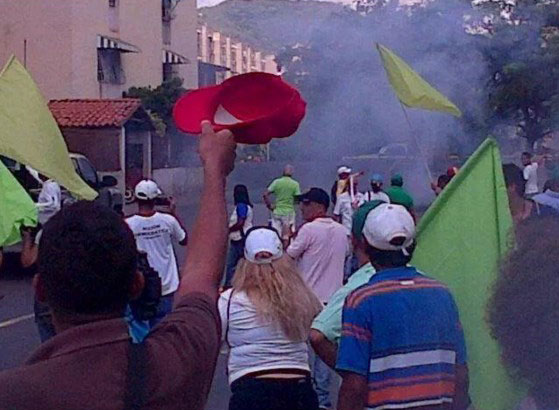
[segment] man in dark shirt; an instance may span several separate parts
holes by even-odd
[[[39,299],[46,302],[52,310],[57,335],[42,345],[22,367],[0,373],[0,408],[17,410],[38,409],[92,409],[107,410],[132,408],[126,397],[139,398],[142,409],[184,409],[203,410],[212,380],[220,343],[219,315],[216,309],[219,282],[223,272],[227,235],[227,220],[224,191],[226,177],[233,168],[235,144],[230,131],[214,133],[209,123],[204,123],[199,150],[204,169],[204,183],[199,214],[194,227],[191,244],[177,292],[175,309],[157,325],[143,343],[141,357],[135,357],[124,316],[125,308],[129,301],[141,293],[144,283],[143,276],[137,272],[137,253],[133,234],[121,217],[108,208],[88,202],[80,202],[65,208],[45,225],[39,251],[36,290]],[[127,370],[131,363],[143,370],[143,380]]]

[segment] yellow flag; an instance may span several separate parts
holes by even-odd
[[[458,117],[462,116],[461,112],[455,104],[433,87],[418,74],[404,61],[390,50],[382,45],[377,44],[377,48],[379,52],[390,82],[401,103],[408,107],[417,108],[448,113]]]
[[[76,172],[72,163],[63,137],[44,99],[30,75],[16,58],[12,56],[0,74],[0,154],[36,169],[44,175],[56,181],[81,199],[94,200],[98,194],[84,182]]]

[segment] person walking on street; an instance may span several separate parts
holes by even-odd
[[[404,206],[413,216],[414,201],[411,195],[403,187],[404,183],[403,178],[400,174],[395,174],[391,179],[391,187],[386,190],[386,193],[389,198],[391,203]]]
[[[371,190],[365,194],[365,201],[372,201],[379,200],[388,203],[390,202],[388,195],[382,190],[384,182],[384,178],[379,174],[373,174],[370,180],[371,186]]]
[[[45,225],[38,258],[37,296],[51,307],[57,332],[56,336],[38,348],[24,366],[0,372],[0,401],[2,409],[41,410],[108,410],[130,408],[169,410],[182,409],[203,410],[210,390],[220,346],[220,320],[217,308],[218,290],[223,274],[227,243],[227,216],[225,194],[226,176],[233,170],[236,144],[230,131],[214,132],[209,122],[203,122],[199,148],[204,174],[199,212],[196,220],[173,311],[157,325],[141,344],[132,344],[124,316],[126,305],[142,292],[144,281],[137,269],[137,250],[134,236],[120,216],[112,210],[96,203],[82,201],[64,208]]]
[[[538,176],[539,162],[535,160],[532,154],[528,152],[524,152],[521,157],[521,160],[524,167],[523,170],[523,176],[526,182],[525,189],[525,200],[524,219],[530,216],[532,212],[533,204],[533,197],[539,193]]]
[[[317,410],[319,401],[311,383],[307,341],[311,322],[321,308],[320,302],[304,282],[293,260],[284,254],[282,241],[276,231],[267,227],[255,227],[247,232],[243,259],[239,263],[233,282],[233,288],[221,294],[218,304],[222,325],[222,338],[229,349],[228,366],[228,375],[232,393],[229,405],[229,410]]]
[[[150,326],[154,326],[167,314],[172,310],[174,295],[179,286],[178,268],[173,245],[173,240],[177,241],[182,247],[187,245],[187,234],[177,219],[174,215],[175,207],[173,201],[171,207],[171,214],[162,213],[155,210],[155,201],[162,193],[156,183],[152,180],[142,180],[135,186],[135,196],[138,202],[138,214],[126,218],[126,222],[134,234],[138,250],[146,252],[151,267],[157,271],[162,281],[162,296],[157,309],[156,317],[150,320]]]
[[[464,337],[456,304],[448,288],[438,281],[430,278],[409,265],[415,246],[415,221],[404,206],[392,204],[381,204],[368,213],[363,231],[369,260],[377,272],[366,285],[359,288],[347,297],[343,310],[342,333],[336,366],[343,379],[339,395],[337,410],[354,410],[366,408],[403,408],[417,410],[464,410],[469,406],[467,357]]]
[[[250,200],[248,190],[245,185],[235,185],[233,194],[235,207],[231,215],[229,223],[229,247],[226,265],[226,275],[224,284],[224,288],[230,288],[235,270],[239,260],[242,258],[244,250],[244,243],[246,232],[252,227],[253,221],[253,206]]]
[[[353,291],[369,282],[371,278],[376,272],[374,268],[369,261],[362,232],[368,213],[377,206],[383,203],[382,201],[371,201],[364,204],[354,213],[352,229],[352,239],[353,249],[356,256],[359,269],[352,275],[344,286],[334,293],[325,307],[315,319],[312,324],[310,338],[313,349],[319,356],[330,368],[335,369],[339,343],[341,338],[342,330],[342,312],[344,303],[347,296]]]
[[[346,228],[326,215],[330,202],[328,194],[320,188],[311,188],[308,192],[297,197],[305,223],[301,226],[294,239],[287,249],[287,254],[297,261],[305,282],[315,294],[322,304],[326,304],[330,298],[343,284],[344,261],[349,252],[349,244]],[[318,396],[320,408],[329,409],[332,405],[330,397],[330,380],[331,372],[327,365],[314,353],[311,358],[311,365],[313,373],[313,379]]]
[[[339,195],[334,208],[334,217],[336,221],[341,223],[346,228],[347,232],[348,240],[350,244],[350,250],[345,262],[344,269],[344,284],[357,268],[357,261],[352,250],[351,243],[352,218],[355,211],[364,201],[365,195],[357,191],[358,183],[358,178],[350,178],[349,184],[347,184],[343,193]],[[353,183],[353,187],[351,187],[350,183]]]
[[[294,171],[294,167],[290,165],[286,165],[284,169],[283,176],[274,180],[269,186],[263,196],[264,201],[269,210],[272,211],[271,226],[280,234],[285,244],[294,233],[295,221],[295,197],[300,194],[300,185],[293,177]],[[272,203],[270,196],[275,195],[275,203]]]
[[[338,195],[344,192],[347,186],[350,177],[352,173],[352,169],[346,166],[342,166],[338,168],[337,173],[338,179],[334,183],[331,189],[331,203],[335,206],[337,202]]]
[[[43,181],[41,190],[39,194],[37,203],[36,204],[38,210],[39,224],[44,225],[53,216],[60,211],[62,205],[61,196],[61,189],[59,184],[55,181],[39,174],[39,178]]]

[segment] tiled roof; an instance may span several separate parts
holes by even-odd
[[[141,100],[133,98],[124,98],[122,99],[79,99],[51,100],[48,105],[55,119],[60,127],[88,128],[111,127],[121,127],[131,118],[141,105]]]

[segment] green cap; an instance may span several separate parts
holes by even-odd
[[[385,203],[385,201],[375,200],[366,202],[355,211],[352,220],[352,233],[354,237],[360,239],[362,236],[362,232],[365,225],[366,220],[369,213],[371,211],[379,205]]]
[[[403,186],[403,178],[401,174],[396,174],[392,176],[391,181],[391,185],[398,186]]]

